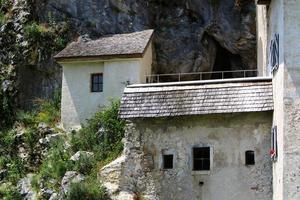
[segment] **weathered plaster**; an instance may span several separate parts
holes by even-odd
[[[134,192],[148,199],[159,199],[163,200],[167,199],[178,200],[230,200],[235,199],[252,200],[256,200],[260,199],[265,200],[272,198],[272,177],[271,162],[268,153],[270,146],[270,131],[272,123],[272,112],[262,112],[260,113],[245,113],[202,116],[136,120],[128,124],[125,139],[125,148],[124,153],[125,157],[120,178],[118,191]],[[213,160],[211,170],[209,174],[201,174],[193,173],[192,168],[191,148],[196,145],[210,146],[212,148]],[[174,152],[174,169],[166,170],[161,168],[161,157],[164,151],[168,150]],[[245,166],[245,150],[255,150],[255,166]],[[109,183],[110,179],[104,177],[105,182]],[[199,186],[199,182],[204,182],[203,186]]]

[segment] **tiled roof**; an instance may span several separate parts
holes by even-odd
[[[110,36],[106,36],[95,40],[80,39],[70,44],[63,50],[54,57],[59,61],[64,60],[76,59],[93,58],[101,58],[105,59],[118,57],[116,58],[137,57],[142,57],[143,54],[153,35],[153,30],[145,30],[143,31],[125,34],[118,34]]]
[[[272,82],[269,80],[256,80],[252,81],[232,82],[204,84],[200,82],[196,83],[193,85],[170,85],[154,87],[155,86],[145,87],[127,87],[123,93],[119,115],[122,118],[133,118],[156,117],[176,116],[197,115],[223,113],[250,112],[270,111],[273,110],[273,103]]]

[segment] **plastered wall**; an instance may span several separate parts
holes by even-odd
[[[151,63],[152,65],[151,55],[152,51],[148,50],[143,58],[117,60],[117,59],[110,60],[87,62],[89,61],[81,62],[62,63],[63,68],[62,91],[61,113],[63,126],[67,129],[72,128],[79,128],[81,124],[86,122],[92,115],[102,107],[109,104],[111,98],[115,98],[113,99],[121,98],[124,89],[127,84],[145,83],[145,77],[146,73],[151,72]],[[92,73],[103,73],[103,92],[91,93],[91,82],[90,78]]]
[[[137,120],[127,127],[125,147],[126,160],[123,171],[124,175],[123,181],[121,189],[127,191],[135,191],[147,199],[198,200],[231,200],[235,199],[250,200],[265,200],[272,199],[272,176],[271,161],[268,153],[270,146],[270,131],[272,123],[272,112],[263,112],[259,113],[246,113],[232,114],[210,115],[195,117],[186,117]],[[196,145],[211,146],[213,159],[210,173],[206,174],[198,174],[192,171],[192,163],[191,148]],[[174,168],[167,170],[162,169],[161,161],[163,152],[170,152],[174,153]],[[245,150],[255,150],[255,166],[245,166]],[[203,182],[203,185],[198,183]]]

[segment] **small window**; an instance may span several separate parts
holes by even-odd
[[[193,170],[196,171],[206,171],[210,170],[210,147],[194,147],[193,150]]]
[[[250,151],[246,151],[245,154],[245,165],[255,165],[255,155],[254,151],[248,150]]]
[[[163,155],[163,169],[173,169],[173,155]]]
[[[103,74],[99,73],[100,74],[92,74],[91,77],[91,92],[102,92],[103,90]]]
[[[270,155],[273,161],[275,162],[277,160],[278,152],[277,136],[277,126],[274,126],[272,129],[271,144]]]

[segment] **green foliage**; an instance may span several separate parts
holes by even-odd
[[[49,154],[45,161],[43,163],[40,169],[40,175],[45,179],[56,179],[60,180],[68,169],[71,169],[71,163],[69,160],[70,156],[70,152],[65,150],[64,143],[61,141],[53,145],[49,152]]]
[[[47,37],[51,37],[54,31],[52,28],[48,27],[44,24],[39,24],[35,22],[33,22],[31,23],[26,25],[24,29],[24,33],[26,38],[37,41],[39,41],[43,40],[43,38]]]
[[[0,186],[0,198],[4,200],[22,200],[23,198],[21,194],[19,193],[17,188],[10,183],[5,183]]]
[[[81,156],[80,156],[79,160],[75,162],[73,169],[76,171],[77,171],[85,175],[87,175],[91,174],[91,173],[93,169],[96,165],[97,163],[95,159],[94,158],[94,157],[83,155]]]
[[[4,131],[0,132],[0,144],[2,148],[0,150],[0,169],[5,169],[9,172],[4,181],[10,181],[12,185],[10,189],[0,190],[0,199],[19,199],[19,193],[14,189],[17,182],[29,172],[36,173],[31,183],[33,188],[38,192],[41,184],[45,187],[58,191],[60,187],[61,179],[67,171],[73,170],[85,175],[86,179],[83,183],[72,184],[66,199],[100,199],[108,199],[106,192],[102,186],[97,180],[97,174],[99,170],[99,164],[103,164],[116,158],[122,150],[123,146],[121,141],[124,135],[124,130],[125,122],[118,118],[118,113],[120,101],[112,101],[111,106],[95,114],[82,129],[72,135],[70,144],[66,145],[65,141],[59,141],[51,145],[48,151],[47,157],[43,161],[41,165],[28,167],[28,163],[24,163],[20,158],[16,149],[16,144],[20,141],[16,131]],[[52,101],[40,100],[36,100],[36,109],[30,112],[25,112],[21,111],[17,113],[17,125],[23,127],[24,135],[23,133],[22,141],[25,145],[32,159],[34,159],[34,151],[41,136],[37,128],[38,122],[45,122],[54,126],[59,119],[60,101],[60,96],[58,92]],[[94,153],[95,157],[86,156],[82,155],[78,161],[74,162],[70,160],[70,156],[79,151],[90,151]]]
[[[33,112],[26,112],[22,110],[21,110],[17,112],[16,116],[16,120],[20,123],[21,123],[26,127],[31,127],[35,126],[36,122],[36,118]]]
[[[106,191],[96,179],[87,179],[86,181],[79,183],[72,183],[68,192],[66,199],[69,200],[108,200],[109,198]]]
[[[7,164],[8,176],[8,180],[15,184],[17,183],[19,179],[23,177],[25,174],[25,169],[23,161],[18,157],[12,157],[10,160],[8,166]]]
[[[120,102],[118,101],[112,101],[111,106],[97,113],[90,119],[88,121],[87,125],[85,126],[74,135],[71,140],[73,151],[83,150],[84,151],[91,151],[95,152],[96,159],[103,160],[107,159],[110,155],[114,154],[118,154],[122,151],[123,147],[121,140],[124,136],[124,132],[125,122],[118,118],[118,113]]]
[[[4,91],[2,87],[3,82],[7,80],[10,77],[5,76],[4,73],[5,72],[1,73],[1,67],[3,66],[0,66],[0,131],[12,125],[14,120],[13,103],[14,102],[12,97],[13,95],[11,91],[10,90],[6,90]]]

